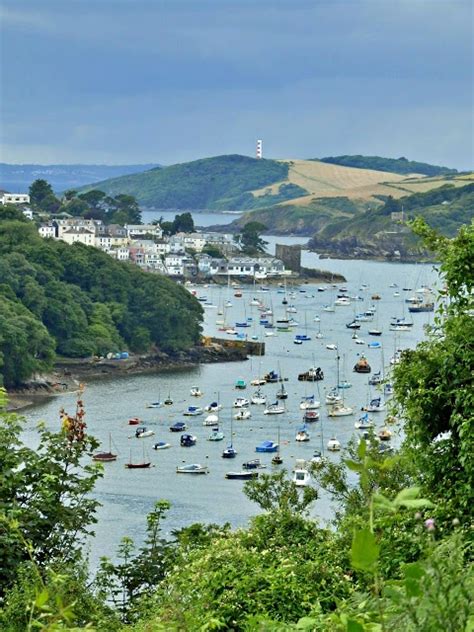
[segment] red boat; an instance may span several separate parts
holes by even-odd
[[[138,425],[142,422],[141,421],[138,417],[133,417],[135,418],[130,418],[128,422],[129,425]]]
[[[151,462],[132,463],[130,462],[131,463],[126,463],[125,466],[126,467],[129,469],[148,468],[150,467],[151,463]]]

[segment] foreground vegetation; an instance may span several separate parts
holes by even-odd
[[[31,377],[34,373],[47,371],[52,367],[56,354],[68,357],[85,357],[129,350],[142,353],[154,348],[170,351],[189,348],[199,342],[202,307],[183,287],[160,275],[147,274],[131,263],[118,262],[100,250],[77,243],[71,246],[61,241],[41,239],[33,223],[25,221],[21,213],[5,206],[0,212],[0,383],[9,388],[16,386]]]
[[[172,540],[164,540],[159,529],[170,504],[162,500],[148,517],[146,542],[137,550],[129,538],[124,539],[116,561],[104,559],[94,582],[88,582],[81,553],[83,541],[94,522],[94,500],[85,501],[101,469],[87,464],[96,444],[85,428],[82,401],[73,415],[62,414],[62,429],[56,434],[40,428],[40,448],[31,451],[20,439],[22,420],[3,411],[0,415],[0,592],[1,596],[0,629],[9,631],[83,629],[87,624],[97,630],[167,631],[172,630],[303,630],[361,632],[392,632],[473,631],[472,523],[474,387],[474,321],[474,226],[464,227],[453,240],[438,236],[419,220],[414,229],[440,257],[445,282],[444,301],[426,342],[404,355],[395,372],[395,413],[404,419],[405,443],[397,454],[389,456],[380,452],[374,438],[351,445],[340,464],[326,462],[313,467],[317,486],[298,490],[282,471],[245,484],[245,494],[263,510],[246,528],[233,531],[227,526],[194,524],[173,534]],[[337,509],[330,529],[308,517],[308,510],[322,488],[331,495]]]

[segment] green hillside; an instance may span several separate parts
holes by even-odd
[[[396,200],[389,197],[382,206],[347,218],[342,217],[327,224],[315,233],[309,245],[319,252],[336,255],[349,255],[356,252],[362,255],[386,256],[386,253],[398,250],[404,258],[417,257],[426,253],[420,249],[419,242],[407,227],[397,220],[392,220],[392,213],[404,211],[404,221],[420,217],[424,218],[428,225],[447,237],[453,237],[462,225],[470,224],[474,217],[474,183],[458,188],[448,184],[424,193],[418,193]]]
[[[178,164],[159,169],[153,169],[142,173],[106,180],[83,188],[82,190],[99,189],[110,195],[125,193],[134,195],[141,206],[165,210],[207,209],[212,210],[246,210],[287,200],[307,194],[304,189],[286,181],[289,168],[287,163],[264,159],[260,160],[238,155],[228,155],[203,159],[187,163]],[[268,195],[253,196],[251,191],[261,189],[280,182],[277,193],[273,191]]]
[[[384,172],[398,173],[403,175],[414,174],[422,174],[428,176],[446,175],[458,173],[457,170],[415,161],[411,161],[403,157],[395,159],[376,156],[350,155],[342,155],[334,157],[327,157],[319,159],[314,159],[326,163],[349,167],[365,169],[371,169]]]
[[[160,275],[147,274],[132,264],[119,262],[100,250],[77,243],[71,246],[61,241],[45,240],[40,237],[34,224],[26,221],[16,209],[6,206],[0,209],[0,386],[13,387],[19,385],[36,372],[43,372],[51,369],[56,353],[68,357],[85,357],[127,350],[142,352],[155,348],[170,352],[191,347],[200,339],[201,305],[183,287]],[[16,211],[19,221],[12,220]]]
[[[263,208],[244,214],[229,225],[225,226],[226,231],[239,231],[244,224],[253,221],[260,222],[266,226],[266,232],[273,234],[294,234],[310,236],[321,230],[327,225],[339,219],[351,218],[356,214],[365,211],[368,203],[361,201],[355,201],[343,196],[330,198],[314,198],[304,205],[300,205],[288,203],[283,205],[276,205]],[[373,201],[372,206],[379,203]]]

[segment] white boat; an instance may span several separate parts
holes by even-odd
[[[164,441],[161,441],[154,444],[153,447],[154,450],[158,450],[167,449],[171,447],[171,444],[168,443]]]
[[[234,400],[233,405],[234,408],[242,408],[247,407],[251,404],[250,403],[248,399],[243,397],[239,397]]]
[[[203,426],[214,426],[218,424],[219,422],[219,418],[217,414],[211,413],[205,418],[203,422]]]
[[[326,345],[326,349],[331,350],[337,350],[337,348],[338,348],[336,344],[331,344],[333,343]]]
[[[195,474],[208,474],[210,469],[206,466],[199,464],[189,464],[185,465],[176,467],[176,473]]]
[[[255,405],[264,405],[268,402],[266,397],[261,391],[257,390],[251,397],[250,402]]]
[[[342,397],[338,394],[337,389],[332,389],[326,394],[325,403],[328,405],[334,405],[339,403],[342,401]]]
[[[242,408],[234,415],[234,419],[239,420],[245,420],[251,418],[251,411],[245,408]]]
[[[193,406],[189,406],[186,411],[182,412],[184,416],[197,416],[202,415],[204,411],[201,407]]]
[[[252,380],[251,380],[250,384],[253,386],[262,386],[266,384],[266,380],[263,378],[256,378]]]
[[[327,449],[330,451],[340,451],[341,449],[341,445],[339,441],[334,437],[333,437],[328,441],[327,445]]]
[[[359,418],[354,424],[355,429],[368,429],[374,427],[374,425],[373,420],[369,417],[367,412]]]
[[[334,301],[334,305],[337,306],[347,306],[351,304],[351,302],[349,298],[347,297],[339,297]]]
[[[324,305],[322,309],[322,311],[329,312],[335,312],[335,310],[334,306],[330,305]]]
[[[311,476],[308,470],[303,468],[296,468],[293,473],[293,481],[297,487],[303,487],[309,484],[311,480]]]
[[[310,440],[310,436],[305,426],[303,426],[298,430],[294,439],[298,442],[307,442]]]
[[[278,403],[279,402],[275,402],[275,403],[268,405],[266,409],[263,412],[263,414],[268,415],[283,414],[286,410],[286,409],[283,405]]]
[[[152,436],[155,434],[153,430],[148,430],[148,429],[144,427],[142,428],[137,428],[135,432],[135,437],[138,438],[144,438]]]
[[[147,403],[147,408],[155,409],[163,406],[163,402],[161,401],[156,401],[148,404]]]
[[[316,400],[315,401],[314,395],[310,395],[312,396],[303,397],[301,401],[299,407],[302,410],[314,410],[320,408],[320,401]]]
[[[382,412],[386,410],[386,406],[385,402],[380,398],[382,397],[378,397],[376,398],[372,398],[370,401],[362,410],[369,412],[375,413],[376,412]]]
[[[190,395],[195,397],[199,397],[203,395],[202,391],[197,386],[193,386],[190,390]]]
[[[337,417],[348,416],[354,414],[354,411],[352,407],[344,405],[343,403],[339,403],[341,404],[336,404],[332,406],[328,411],[328,417]]]
[[[211,432],[208,437],[208,441],[220,441],[224,439],[225,437],[224,432],[220,431],[219,428],[214,428]]]
[[[220,403],[216,402],[212,402],[206,406],[204,410],[207,412],[217,412],[222,409],[222,405]]]

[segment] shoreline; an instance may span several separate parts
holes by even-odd
[[[8,404],[7,411],[16,412],[42,403],[57,396],[77,391],[83,383],[136,375],[182,371],[204,364],[224,362],[235,362],[247,360],[252,351],[251,346],[243,341],[241,345],[229,344],[235,341],[218,341],[207,339],[206,344],[198,345],[190,349],[170,354],[158,351],[148,354],[132,354],[126,359],[86,359],[62,358],[56,361],[52,373],[38,376],[19,388],[7,391]]]

